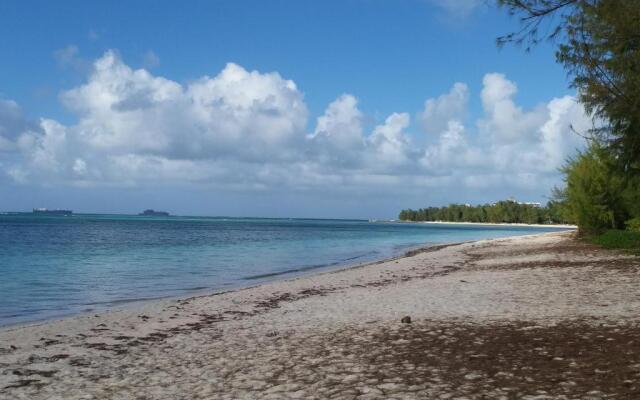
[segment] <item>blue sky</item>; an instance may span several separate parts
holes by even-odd
[[[0,210],[27,209],[34,207],[71,207],[79,211],[108,212],[134,212],[151,206],[183,214],[335,217],[394,217],[400,208],[463,202],[493,201],[508,196],[542,202],[552,185],[562,183],[556,167],[581,144],[568,130],[568,125],[587,126],[580,107],[572,103],[565,72],[554,62],[553,47],[545,43],[528,54],[517,48],[496,49],[495,38],[516,28],[518,22],[480,0],[344,0],[336,1],[194,1],[187,4],[165,1],[107,2],[4,1],[0,5],[0,53],[4,55],[0,68],[0,196]]]

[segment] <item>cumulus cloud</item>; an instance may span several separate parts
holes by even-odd
[[[570,96],[565,96],[561,98],[555,98],[547,104],[548,118],[539,130],[540,134],[541,148],[540,154],[543,158],[538,166],[549,172],[556,169],[566,160],[568,156],[584,146],[584,139],[573,132],[585,132],[592,127],[591,119],[587,117],[582,107],[577,103],[576,99]]]
[[[448,123],[447,129],[440,133],[438,142],[434,145],[427,146],[423,156],[420,161],[428,170],[435,174],[444,175],[450,175],[460,171],[462,168],[467,173],[466,169],[479,166],[482,162],[482,155],[479,149],[471,146],[467,138],[464,125],[459,121],[455,119],[450,119]]]
[[[208,169],[196,160],[239,160],[250,163],[292,159],[300,156],[296,150],[299,142],[303,141],[307,118],[307,110],[302,95],[292,81],[283,79],[276,73],[261,74],[230,63],[216,77],[205,76],[184,86],[168,79],[154,76],[144,69],[135,70],[126,65],[115,52],[109,51],[94,63],[93,70],[86,83],[61,94],[61,101],[78,116],[78,124],[66,126],[45,119],[40,124],[41,134],[29,134],[22,140],[23,162],[12,170],[23,179],[93,182],[118,182],[124,177],[138,176],[140,180],[169,178],[204,179],[197,169]],[[171,168],[184,172],[182,176],[169,172]],[[140,171],[149,171],[149,178],[140,177]],[[158,174],[150,173],[155,165]]]
[[[335,145],[336,147],[350,149],[363,145],[363,130],[362,123],[363,117],[362,113],[357,106],[358,100],[353,96],[348,94],[344,94],[328,105],[324,114],[318,118],[315,130],[311,137],[320,140],[325,140]]]
[[[384,124],[376,126],[367,141],[372,151],[373,163],[378,169],[404,165],[410,161],[409,154],[411,147],[410,141],[404,130],[409,126],[410,120],[409,114],[405,113],[393,113],[385,120]]]
[[[164,78],[154,76],[144,69],[132,70],[113,52],[109,52],[95,63],[94,70],[86,84],[63,93],[61,97],[65,104],[81,116],[77,126],[69,127],[90,148],[117,154],[153,155],[176,159],[231,157],[237,156],[262,160],[283,155],[289,142],[294,140],[306,125],[307,111],[302,96],[292,81],[282,79],[277,73],[265,74],[249,71],[231,62],[215,77],[206,76],[185,86]]]
[[[539,105],[530,110],[525,110],[517,105],[513,98],[517,92],[517,85],[501,74],[485,74],[481,96],[485,116],[476,123],[480,134],[489,144],[488,148],[494,169],[504,171],[523,171],[539,173],[555,174],[566,158],[584,145],[584,140],[571,130],[571,124],[584,130],[591,124],[582,106],[577,103],[574,97],[568,96],[552,99],[549,103]]]
[[[360,162],[360,157],[365,146],[363,123],[363,114],[358,108],[358,101],[353,95],[343,94],[334,101],[330,103],[322,116],[318,117],[314,131],[309,137],[312,144],[309,150],[315,157],[320,157],[325,164],[343,166],[354,166]]]
[[[346,94],[339,97],[328,106],[324,114],[318,118],[314,133],[309,136],[310,141],[307,145],[312,153],[325,163],[327,168],[333,168],[337,165],[344,168],[359,169],[366,169],[372,173],[385,172],[408,163],[411,150],[410,138],[404,130],[410,125],[410,118],[408,113],[394,113],[387,117],[383,124],[377,125],[369,135],[365,134],[363,126],[363,113],[357,108],[358,101],[354,96]]]
[[[517,92],[517,86],[514,82],[510,81],[502,74],[492,73],[485,75],[483,79],[483,88],[481,94],[481,98],[486,117],[478,122],[481,132],[489,136],[496,142],[507,142],[524,141],[534,138],[536,131],[548,117],[544,105],[530,111],[524,111],[521,107],[517,106],[513,98]]]
[[[341,94],[308,128],[309,114],[303,95],[294,82],[272,72],[251,71],[231,62],[214,76],[205,76],[184,84],[129,66],[112,50],[95,61],[85,83],[61,93],[60,100],[78,118],[74,124],[65,124],[50,119],[28,120],[14,101],[0,100],[0,152],[12,155],[0,158],[0,171],[15,182],[33,184],[125,186],[186,184],[213,186],[220,189],[261,191],[270,190],[317,191],[321,193],[338,188],[385,188],[482,187],[533,187],[537,181],[549,186],[559,181],[557,169],[566,157],[583,144],[581,138],[570,131],[570,124],[586,130],[589,121],[580,105],[570,96],[554,99],[528,111],[515,103],[517,85],[500,74],[486,74],[479,98],[483,107],[483,114],[469,122],[468,105],[472,98],[466,83],[455,83],[449,92],[427,100],[413,124],[408,112],[394,112],[370,128],[354,94]]]
[[[516,104],[514,98],[517,92],[517,85],[502,74],[490,73],[484,76],[480,98],[484,113],[475,122],[475,131],[464,125],[456,112],[434,112],[438,109],[449,110],[453,108],[440,105],[464,103],[450,99],[464,99],[464,96],[454,96],[455,86],[450,93],[427,101],[423,115],[428,114],[437,124],[423,124],[423,130],[429,135],[433,135],[434,127],[440,127],[446,120],[447,127],[441,130],[435,143],[427,145],[420,162],[432,175],[458,176],[461,184],[467,187],[478,187],[481,181],[484,186],[523,188],[549,187],[560,182],[558,170],[568,156],[584,146],[584,140],[570,129],[572,125],[579,130],[588,130],[590,121],[581,105],[571,95],[553,99],[530,110],[524,109]]]
[[[441,132],[448,127],[450,120],[456,120],[462,122],[466,114],[469,95],[469,91],[466,84],[458,82],[454,84],[449,92],[438,97],[429,99],[424,103],[424,110],[417,115],[424,131],[431,134],[436,134]]]

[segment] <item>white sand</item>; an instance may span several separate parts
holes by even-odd
[[[217,295],[151,302],[137,307],[0,330],[0,399],[116,399],[395,398],[454,398],[464,387],[433,379],[420,383],[376,375],[380,368],[364,361],[378,347],[368,345],[381,333],[406,328],[399,320],[407,314],[414,320],[413,327],[444,323],[485,324],[509,324],[521,321],[548,327],[563,321],[591,320],[603,323],[640,320],[640,288],[637,269],[609,268],[610,263],[639,265],[634,258],[590,248],[571,247],[570,232],[564,232],[464,243],[381,263],[268,284]],[[500,387],[485,392],[499,397]]]

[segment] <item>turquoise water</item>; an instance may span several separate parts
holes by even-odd
[[[184,295],[192,292],[252,285],[264,281],[284,278],[313,271],[393,256],[410,247],[426,243],[438,243],[527,234],[555,230],[551,228],[510,227],[492,227],[390,223],[370,223],[366,221],[338,220],[221,218],[191,217],[151,217],[108,215],[75,215],[71,217],[19,215],[0,215],[0,325],[43,319],[106,308],[130,302],[163,297]]]

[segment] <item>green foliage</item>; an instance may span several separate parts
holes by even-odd
[[[525,44],[528,48],[547,38],[555,40],[558,44],[556,57],[572,79],[571,86],[577,90],[579,100],[595,123],[590,131],[591,147],[568,162],[564,169],[567,188],[557,193],[564,215],[576,222],[582,232],[591,235],[600,233],[610,228],[624,229],[626,220],[633,218],[626,226],[630,229],[637,229],[640,213],[640,0],[497,0],[498,5],[506,9],[509,13],[520,17],[521,29],[497,39],[500,46],[509,43]]]
[[[563,216],[558,202],[550,201],[545,208],[527,204],[522,204],[509,200],[490,204],[474,206],[454,204],[444,207],[432,207],[415,210],[410,209],[402,210],[399,215],[399,219],[405,221],[436,221],[459,222],[498,223],[523,223],[530,224],[563,223],[569,222]]]
[[[606,229],[624,228],[624,222],[629,218],[622,201],[622,196],[625,186],[624,177],[615,173],[610,154],[598,145],[592,145],[587,151],[568,161],[567,165],[562,169],[565,174],[566,188],[564,192],[564,207],[569,218],[577,223],[582,233],[591,234],[600,232]]]
[[[586,235],[597,235],[609,229],[628,229],[640,232],[640,177],[623,172],[618,167],[616,160],[608,149],[594,143],[585,152],[581,152],[575,157],[569,160],[562,170],[564,172],[566,185],[564,189],[554,189],[552,206],[547,206],[552,214],[578,225],[580,233]]]
[[[626,226],[629,231],[636,232],[640,233],[640,217],[636,217],[626,222]]]
[[[614,249],[623,249],[638,253],[640,252],[640,232],[636,232],[627,230],[609,230],[601,234],[589,238],[592,242],[605,248]]]
[[[517,31],[498,38],[498,45],[509,43],[525,44],[527,50],[539,43],[542,39],[552,39],[558,43],[557,61],[563,65],[572,79],[571,85],[578,90],[579,100],[594,119],[595,124],[590,133],[614,154],[619,167],[627,173],[640,174],[640,22],[640,0],[497,0],[498,5],[506,9],[508,14],[520,16],[521,28]]]
[[[598,122],[592,133],[616,155],[616,160],[623,170],[638,173],[640,169],[640,0],[601,0],[578,2],[577,12],[566,18],[565,31],[568,37],[559,47],[557,58],[573,78],[572,86],[578,90],[579,100]]]

